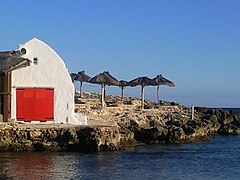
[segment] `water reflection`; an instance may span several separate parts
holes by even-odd
[[[115,164],[117,164],[119,156],[115,153],[97,153],[89,154],[73,153],[69,153],[61,152],[63,153],[58,153],[40,152],[42,153],[34,152],[22,152],[20,153],[13,152],[9,153],[0,153],[0,179],[39,179],[37,180],[46,179],[94,179],[97,177],[104,177],[108,174],[112,173],[116,170]]]
[[[42,156],[44,155],[40,153],[26,152],[23,152],[19,153],[1,153],[0,158],[1,159],[5,161],[0,161],[0,166],[3,172],[0,177],[2,178],[11,179],[35,179],[39,172],[41,174],[39,179],[47,179],[47,177],[49,173],[49,169],[52,165],[52,161],[53,161],[51,156]]]
[[[0,157],[0,179],[9,179],[8,176],[8,168],[9,164],[8,166],[9,162],[8,159],[10,158],[6,157],[2,156],[4,157]]]
[[[82,154],[75,154],[74,165],[72,166],[73,172],[78,173],[74,175],[75,178],[90,179],[95,179],[97,178],[95,177],[107,179],[105,178],[112,173],[116,173],[116,167],[118,163],[119,165],[118,159],[119,161],[119,156],[117,153],[113,152],[104,152],[106,153],[102,153]],[[74,158],[73,154],[72,155]]]
[[[80,153],[68,153],[64,152],[60,153],[40,152],[42,153],[33,152],[11,153],[0,153],[0,179],[46,179],[102,179],[214,179],[216,176],[219,179],[225,179],[229,177],[237,179],[240,175],[239,172],[240,166],[238,160],[240,157],[240,145],[239,143],[240,137],[223,137],[217,138],[210,142],[192,144],[176,145],[158,145],[135,147],[123,151],[115,152],[91,153],[86,154]]]

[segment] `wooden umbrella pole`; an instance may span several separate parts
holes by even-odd
[[[124,92],[124,87],[122,85],[121,90],[121,102],[123,99],[123,94],[124,96],[123,90]]]
[[[84,82],[80,81],[80,97],[82,97],[83,89],[82,85],[83,83]]]
[[[105,107],[106,105],[105,101],[105,97],[106,91],[105,93],[106,89],[106,85],[104,84],[102,84],[102,90],[101,94],[103,95],[101,95],[102,101],[102,107]]]
[[[102,84],[101,87],[101,95],[102,107],[104,107],[104,84]]]
[[[158,84],[157,89],[157,97],[159,105],[160,105],[160,101],[159,92],[160,86]]]
[[[144,86],[141,86],[141,95],[142,103],[141,106],[142,104],[142,109],[144,109]]]
[[[101,90],[101,95],[102,107],[104,107],[103,101],[104,103],[104,85],[102,83]]]
[[[104,103],[106,100],[106,84],[104,84]]]

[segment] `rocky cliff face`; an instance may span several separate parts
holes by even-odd
[[[197,108],[198,113],[201,115],[201,119],[207,123],[211,122],[211,125],[216,128],[214,128],[216,133],[223,135],[240,135],[240,114],[239,112],[227,111],[220,109],[211,109],[209,110],[205,108]]]
[[[133,98],[125,98],[122,102],[115,96],[108,96],[107,103],[108,107],[102,109],[99,102],[98,96],[94,97],[90,95],[77,101],[80,103],[76,106],[76,110],[88,116],[89,126],[73,126],[61,124],[43,125],[6,124],[1,122],[0,127],[0,151],[84,151],[88,152],[95,151],[106,151],[119,150],[127,146],[134,145],[141,143],[180,143],[201,141],[206,140],[210,140],[214,134],[229,135],[240,135],[240,113],[229,111],[224,111],[220,109],[195,108],[194,119],[191,118],[191,109],[175,103],[162,102],[161,107],[157,104],[147,101],[145,110],[139,109],[140,104],[140,100]]]
[[[117,123],[122,127],[126,128],[135,133],[135,140],[147,143],[178,143],[193,142],[205,140],[210,140],[214,134],[227,135],[240,135],[240,113],[231,111],[230,112],[219,109],[211,110],[204,108],[196,108],[195,115],[194,119],[191,119],[190,110],[183,106],[173,106],[171,107],[167,107],[169,112],[165,110],[162,112],[158,112],[162,110],[143,110],[139,118],[125,117],[125,121]]]
[[[202,140],[207,140],[211,138],[212,133],[216,132],[214,125],[211,121],[207,122],[202,121],[199,117],[193,120],[190,118],[190,114],[188,110],[183,107],[177,106],[179,107],[173,106],[175,107],[165,107],[169,111],[163,110],[162,113],[159,109],[151,110],[142,110],[141,115],[136,115],[135,119],[132,114],[125,116],[123,122],[118,122],[120,127],[129,129],[130,131],[134,132],[136,140],[141,142],[148,143],[177,143],[192,142]]]
[[[118,150],[122,148],[126,145],[135,145],[134,133],[127,131],[122,132],[118,127],[81,127],[61,125],[50,125],[46,126],[38,125],[30,125],[4,124],[0,124],[0,151],[85,151],[89,152],[94,151],[103,151]]]
[[[240,134],[240,113],[231,111],[230,112],[219,109],[208,109],[199,107],[195,108],[194,119],[191,116],[191,109],[173,102],[161,102],[161,106],[150,101],[146,101],[144,110],[139,109],[140,103],[139,99],[126,97],[121,101],[119,97],[115,96],[107,96],[107,103],[112,106],[102,110],[99,109],[97,104],[92,102],[92,99],[96,99],[100,97],[93,97],[91,95],[86,99],[82,99],[81,103],[78,109],[80,112],[84,112],[94,119],[97,117],[108,122],[117,123],[122,130],[127,129],[134,133],[134,137],[137,141],[145,143],[178,143],[193,142],[211,139],[214,134],[229,135],[227,134],[235,135]]]

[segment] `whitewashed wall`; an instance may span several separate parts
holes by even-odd
[[[51,48],[47,44],[35,38],[22,45],[20,48],[25,48],[27,52],[23,57],[29,58],[32,62],[30,66],[25,68],[20,69],[12,71],[12,103],[11,118],[16,120],[16,89],[21,87],[25,88],[40,87],[54,88],[54,123],[67,123],[76,123],[74,117],[74,86],[71,80],[71,78],[65,64],[58,54]],[[38,63],[37,65],[33,64],[33,59],[37,57]]]

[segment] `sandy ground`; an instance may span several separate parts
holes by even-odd
[[[80,100],[81,104],[76,104],[75,107],[76,107],[76,111],[81,113],[87,116],[87,125],[79,125],[63,124],[43,123],[39,122],[25,123],[20,123],[14,124],[18,127],[33,128],[55,128],[53,127],[62,128],[66,128],[80,126],[84,127],[85,126],[92,126],[90,127],[99,126],[116,126],[119,116],[126,118],[139,117],[143,115],[150,115],[162,113],[162,114],[175,111],[179,111],[179,108],[176,106],[164,106],[154,109],[140,109],[140,101],[135,99],[131,105],[122,103],[123,102],[119,101],[114,105],[116,106],[110,106],[103,108],[101,106],[99,99],[88,98],[84,98]]]
[[[0,127],[1,125],[1,124],[5,126],[9,126],[9,128],[15,127],[16,128],[28,128],[33,129],[42,128],[46,129],[55,128],[63,128],[80,127],[78,126],[85,127],[89,127],[87,126],[94,127],[103,126],[107,127],[110,126],[114,126],[117,124],[115,123],[109,122],[104,120],[99,117],[88,117],[88,124],[86,125],[81,125],[67,124],[63,124],[45,123],[34,122],[30,123],[0,123]]]

